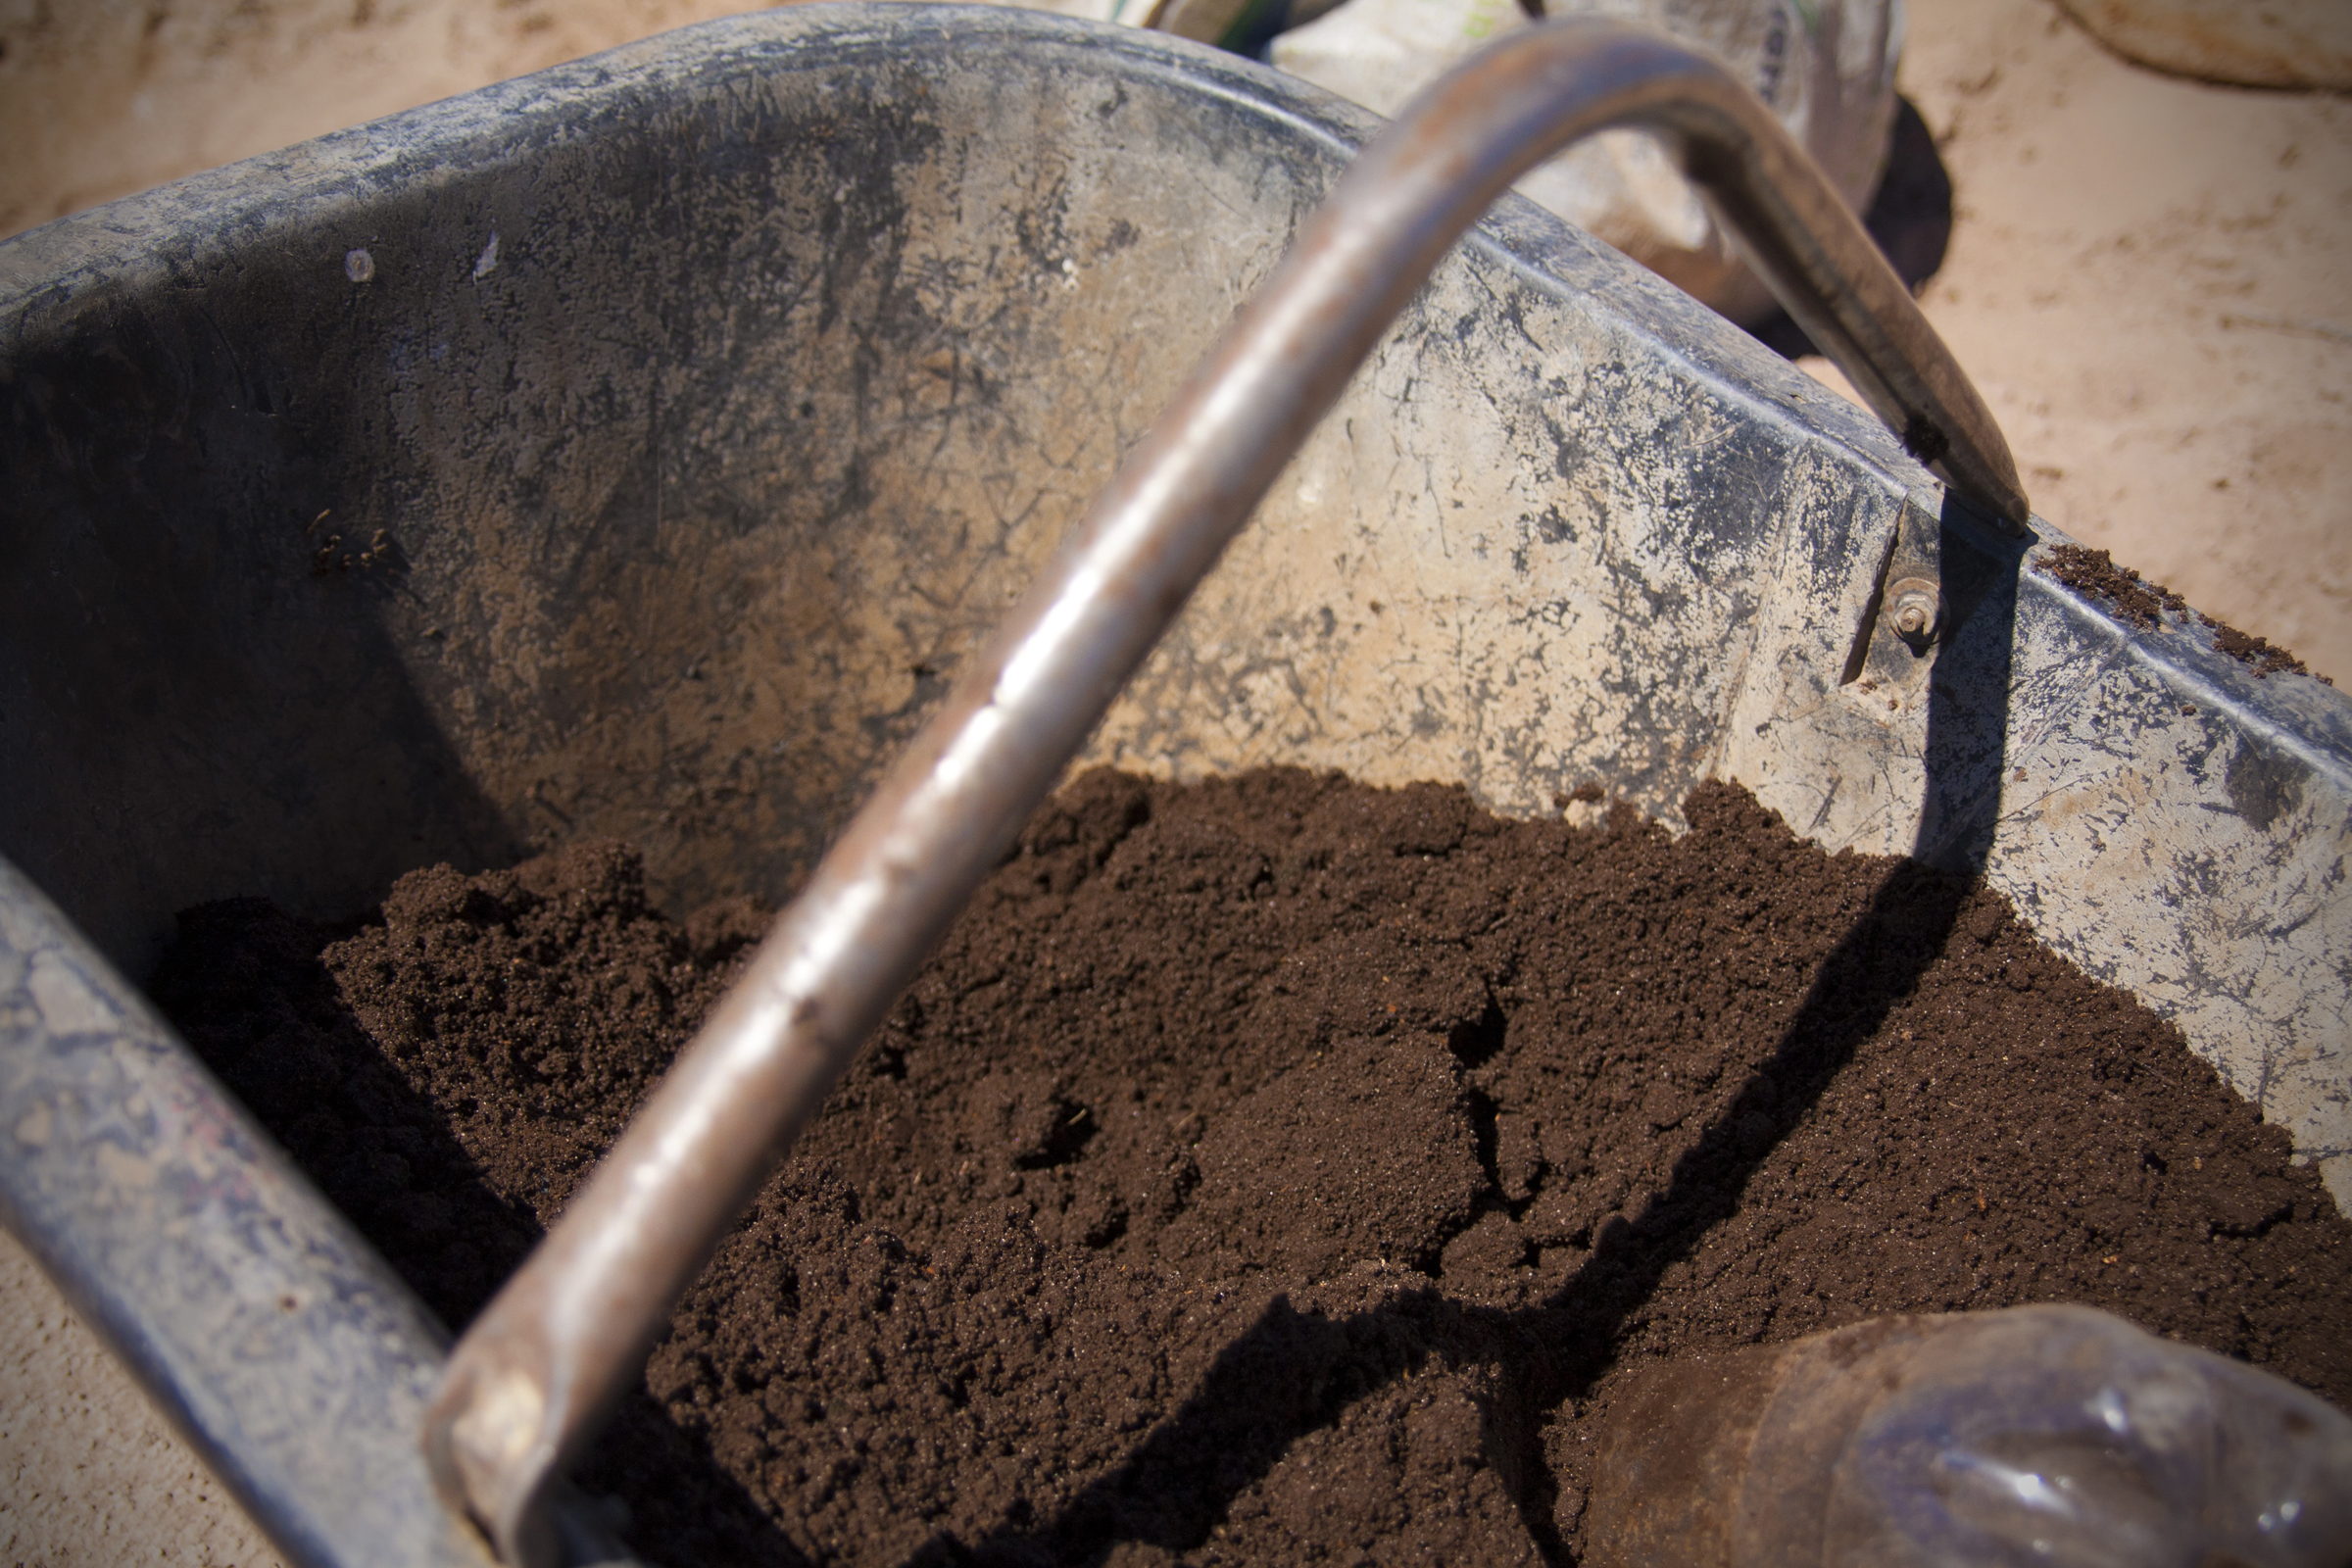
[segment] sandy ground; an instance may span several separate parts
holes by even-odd
[[[1952,248],[1922,301],[2002,420],[2042,515],[2184,592],[2198,607],[2296,650],[2317,669],[2352,684],[2352,100],[2207,87],[2139,70],[2105,54],[2045,0],[1914,0],[1901,81],[1935,132],[1958,193]],[[0,0],[0,234],[202,169],[674,26],[756,7],[721,0]],[[0,1234],[0,1565],[271,1564],[277,1560],[11,1240]]]
[[[2205,87],[2120,64],[2041,0],[1913,0],[1914,30],[1900,78],[1939,140],[1956,191],[1954,234],[1945,266],[1922,294],[1926,313],[1975,377],[2015,448],[2035,510],[2053,523],[2181,591],[2198,608],[2295,650],[2315,668],[2352,687],[2352,99]]]
[[[13,1568],[75,1568],[137,1563],[198,1568],[277,1564],[278,1559],[225,1491],[168,1427],[7,1232],[0,1230],[0,1563]]]
[[[0,0],[0,234],[130,192],[694,22],[763,8],[754,0]]]

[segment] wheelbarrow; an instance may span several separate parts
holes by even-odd
[[[1309,87],[1185,44],[1005,10],[814,7],[695,28],[136,197],[0,246],[10,544],[0,566],[0,1194],[8,1221],[290,1557],[303,1563],[482,1562],[489,1546],[437,1491],[418,1438],[448,1354],[444,1332],[191,1059],[135,992],[182,906],[251,893],[302,913],[348,914],[418,863],[492,864],[582,833],[635,839],[665,902],[791,892],[982,652],[983,642],[1377,123]],[[1700,779],[1735,776],[1815,841],[1978,868],[2061,954],[2166,1014],[2346,1196],[2352,901],[2336,871],[2352,794],[2352,705],[2315,681],[2255,675],[2191,627],[2139,632],[2032,566],[2052,543],[1933,420],[1899,438],[1609,251],[1507,196],[1408,300],[1170,629],[1085,740],[1084,759],[1185,777],[1277,761],[1464,785],[1494,810],[1531,815],[1588,778],[1666,820]],[[532,1520],[588,1550],[593,1521],[472,1504],[511,1553]]]

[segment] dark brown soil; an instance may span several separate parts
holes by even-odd
[[[2182,596],[2114,562],[2109,552],[2073,545],[2052,546],[2037,562],[2040,569],[2078,591],[2105,601],[2125,621],[2146,631],[2158,628],[2167,611],[2183,618],[2191,612]],[[2304,662],[2289,651],[2197,612],[2196,620],[2213,632],[2216,650],[2251,667],[2258,678],[2277,673],[2310,674]],[[2332,679],[2320,675],[2322,681],[2332,686]]]
[[[1094,773],[1042,812],[679,1312],[637,1399],[581,1479],[627,1501],[637,1544],[657,1561],[1514,1562],[1576,1557],[1592,1430],[1624,1370],[1655,1357],[1793,1338],[1880,1313],[2077,1299],[2258,1364],[2352,1404],[2352,1235],[2310,1170],[2156,1018],[2041,951],[1991,894],[1909,865],[1812,850],[1735,787],[1701,788],[1680,842],[1620,808],[1600,830],[1491,819],[1451,788],[1375,789],[1274,771],[1183,789]],[[191,1039],[446,1317],[462,1322],[535,1235],[725,980],[757,913],[726,906],[675,926],[648,906],[629,853],[594,844],[487,877],[416,872],[364,924],[330,931],[245,902],[191,910],[155,992]]]
[[[2309,674],[2303,662],[2289,651],[2273,644],[2266,639],[2242,631],[2211,617],[2200,614],[2200,621],[2215,633],[2215,644],[2220,651],[2253,667],[2258,677],[2276,673]],[[2332,679],[2322,675],[2321,680],[2332,685]]]
[[[2068,544],[2051,547],[2037,562],[2043,571],[2081,592],[2104,600],[2123,620],[2143,630],[2157,628],[2165,611],[2186,613],[2186,600],[2167,587],[2144,580],[2137,571],[2114,563],[2108,551]]]

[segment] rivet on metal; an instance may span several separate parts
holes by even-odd
[[[1934,641],[1939,628],[1940,612],[1938,584],[1925,578],[1907,577],[1890,584],[1886,594],[1889,623],[1897,635],[1919,652]]]

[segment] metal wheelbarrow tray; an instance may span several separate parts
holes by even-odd
[[[304,913],[348,914],[416,864],[493,864],[585,833],[635,839],[667,903],[789,890],[1377,122],[1261,67],[1171,41],[1007,10],[838,6],[710,24],[117,203],[0,245],[0,1210],[290,1556],[301,1563],[480,1562],[481,1545],[435,1501],[416,1440],[444,1332],[156,1020],[135,990],[185,906],[253,893]],[[1699,779],[1737,777],[1819,843],[1980,867],[2061,955],[2150,1003],[2352,1198],[2351,703],[2314,680],[2254,676],[2186,625],[2138,633],[2030,565],[2054,533],[2018,543],[1982,524],[1877,424],[1623,259],[1512,197],[1438,270],[1095,738],[1089,760],[1189,777],[1274,761],[1341,768],[1370,782],[1459,780],[1494,809],[1531,815],[1589,779],[1667,819]],[[1914,649],[1886,612],[1908,578],[1940,595],[1941,640]]]

